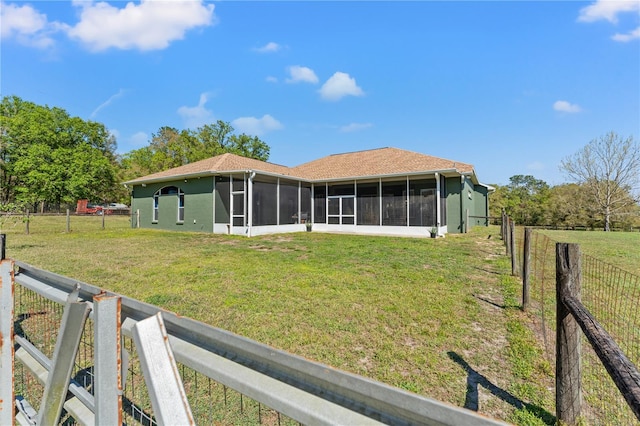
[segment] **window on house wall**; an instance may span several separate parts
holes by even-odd
[[[185,199],[184,192],[183,192],[179,190],[178,197],[178,222],[184,222],[184,203]]]
[[[162,188],[155,193],[153,197],[153,222],[158,222],[159,218],[159,212],[160,198],[167,196],[175,196],[177,200],[175,205],[177,206],[176,217],[177,222],[184,222],[184,192],[179,188],[175,186],[167,186]]]
[[[159,191],[154,194],[153,199],[153,217],[152,221],[156,222],[158,221],[159,213],[159,198],[160,194]]]

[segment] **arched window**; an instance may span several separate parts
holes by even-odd
[[[155,193],[153,197],[153,222],[157,222],[159,219],[159,198],[162,196],[177,196],[177,222],[184,222],[184,192],[179,188],[175,186],[168,186],[162,188]]]

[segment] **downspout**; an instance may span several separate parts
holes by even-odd
[[[464,195],[465,187],[465,176],[461,174],[461,178],[460,201],[460,233],[465,233],[465,229],[466,225],[465,220],[465,213],[464,215],[465,207],[465,199]]]
[[[248,237],[252,237],[252,227],[253,205],[253,180],[256,175],[255,171],[249,171],[248,183],[247,208],[247,228],[248,226],[247,233]]]
[[[441,201],[441,196],[440,191],[441,191],[439,175],[438,173],[435,173],[436,187],[436,225],[438,229],[438,234],[441,230],[439,229],[441,221],[441,207],[440,209]]]
[[[216,234],[215,233],[215,226],[216,222],[215,220],[216,216],[215,211],[216,213],[216,192],[217,186],[216,181],[216,177],[214,174],[212,177],[213,182],[212,183],[213,190],[212,193],[212,233]]]
[[[409,177],[407,174],[406,181],[406,196],[405,200],[406,212],[406,226],[409,227],[410,215],[410,186]]]
[[[379,226],[382,227],[383,225],[383,201],[382,182],[382,178],[379,178]]]

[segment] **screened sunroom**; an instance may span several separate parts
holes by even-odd
[[[425,176],[407,176],[403,178],[367,179],[348,182],[331,182],[313,183],[270,175],[244,173],[215,176],[215,217],[214,232],[253,235],[278,232],[287,232],[304,230],[312,223],[313,229],[325,231],[344,231],[368,233],[386,233],[404,235],[416,234],[416,230],[405,228],[414,227],[433,228],[446,227],[446,203],[441,191],[445,184],[445,177]]]

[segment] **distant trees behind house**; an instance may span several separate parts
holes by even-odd
[[[244,134],[236,135],[231,124],[221,121],[206,125],[195,130],[180,130],[170,127],[163,126],[152,136],[148,146],[120,155],[116,154],[116,140],[103,124],[71,116],[61,108],[38,105],[15,96],[6,96],[0,102],[0,211],[11,210],[58,208],[63,205],[74,205],[78,199],[86,198],[93,202],[129,202],[129,194],[122,184],[126,180],[229,152],[261,160],[268,160],[270,147],[257,137]]]
[[[270,152],[270,147],[256,136],[252,137],[245,134],[236,135],[232,126],[226,122],[219,120],[215,123],[206,125],[195,130],[181,130],[171,127],[161,127],[156,134],[153,134],[149,145],[145,147],[125,153],[121,160],[121,165],[128,179],[142,176],[190,163],[228,152],[243,156],[264,161],[268,159]]]
[[[538,180],[531,176],[516,175],[510,178],[510,184],[504,186],[494,185],[495,191],[489,196],[490,216],[499,217],[503,209],[518,225],[569,228],[605,229],[605,216],[599,205],[595,203],[587,185],[574,183],[567,183],[550,187],[543,181]],[[640,205],[630,192],[626,192],[626,198],[628,202],[624,208],[620,208],[610,215],[609,229],[613,228],[624,229],[640,229]]]
[[[510,178],[510,183],[505,186],[495,185],[495,190],[490,196],[491,216],[500,216],[502,209],[520,225],[536,226],[601,228],[608,232],[612,227],[623,228],[640,227],[640,145],[632,137],[624,138],[612,131],[591,141],[576,153],[562,160],[560,168],[573,182],[551,187],[532,176],[517,175]]]

